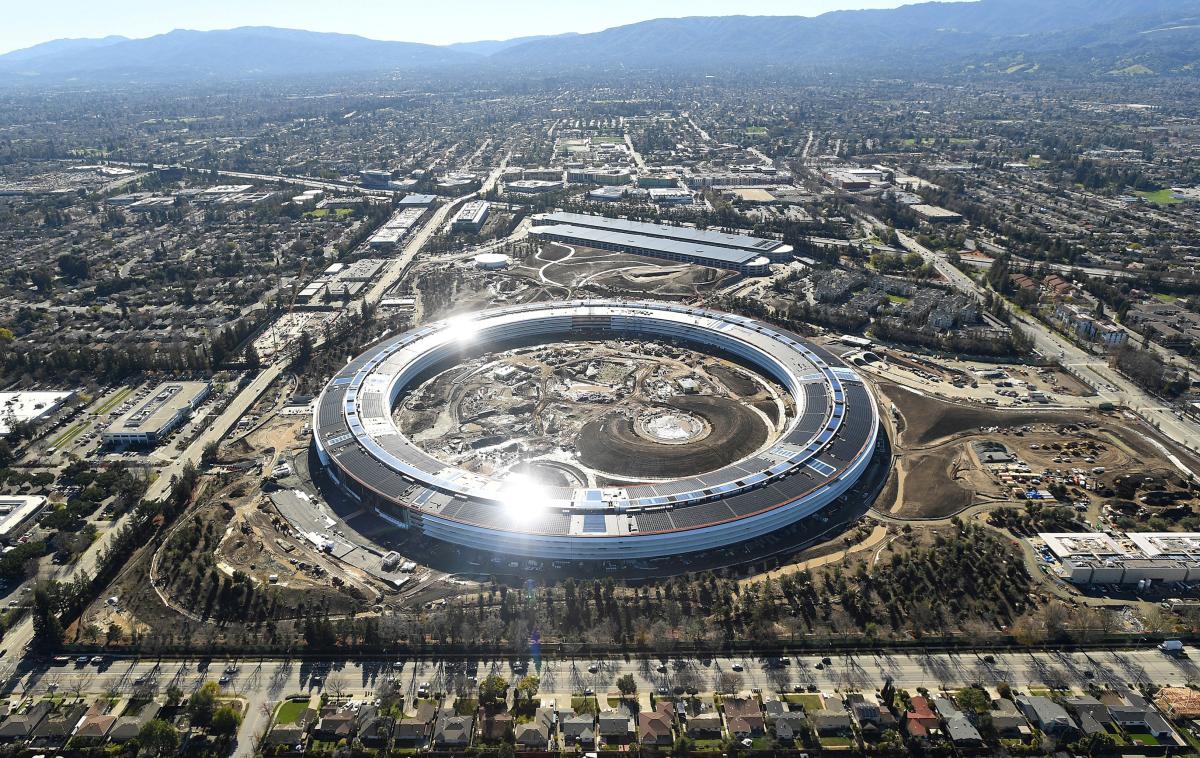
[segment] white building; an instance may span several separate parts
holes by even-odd
[[[22,423],[37,423],[56,411],[75,397],[74,391],[34,391],[22,392],[0,392],[0,437],[10,433],[14,425]]]
[[[16,496],[0,495],[0,541],[7,543],[15,541],[23,534],[43,508],[46,502],[45,497],[35,496]]]
[[[136,406],[112,423],[102,434],[102,442],[107,445],[155,445],[186,418],[207,398],[211,391],[211,382],[167,382],[159,385],[148,399]]]
[[[482,230],[489,213],[489,204],[485,201],[476,200],[465,203],[455,216],[450,227],[455,231],[464,231],[477,233]]]

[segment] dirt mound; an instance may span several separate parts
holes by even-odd
[[[894,384],[882,384],[881,389],[895,405],[906,422],[901,441],[908,447],[919,446],[965,432],[973,432],[985,427],[1014,427],[1037,424],[1077,423],[1088,418],[1083,413],[1046,410],[1001,410],[962,404],[956,404],[914,392]]]
[[[954,446],[931,453],[915,454],[902,461],[905,477],[904,503],[900,510],[902,515],[935,518],[948,516],[959,511],[972,503],[975,492],[955,477],[962,451]]]
[[[672,399],[671,406],[703,417],[711,427],[711,433],[701,441],[685,445],[658,444],[639,436],[635,431],[633,421],[620,414],[612,414],[584,426],[576,442],[580,462],[587,466],[632,480],[677,478],[711,471],[752,453],[766,441],[768,431],[759,416],[745,406],[733,400],[712,396],[680,396]]]

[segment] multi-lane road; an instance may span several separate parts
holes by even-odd
[[[34,666],[13,681],[15,694],[39,694],[53,689],[134,693],[148,689],[161,692],[173,684],[187,694],[208,681],[220,680],[225,691],[245,697],[251,704],[239,736],[239,755],[250,755],[256,739],[268,725],[268,705],[289,696],[322,691],[352,697],[373,697],[383,689],[395,689],[412,698],[422,686],[449,695],[474,692],[478,682],[495,672],[512,681],[526,672],[539,675],[541,696],[569,701],[571,694],[614,691],[617,678],[631,673],[641,693],[711,692],[728,688],[761,690],[765,695],[799,689],[829,693],[880,688],[888,678],[899,688],[951,689],[971,684],[994,686],[1004,682],[1019,690],[1034,687],[1085,688],[1090,682],[1124,690],[1146,683],[1181,686],[1200,681],[1200,668],[1194,661],[1200,650],[1189,648],[1190,657],[1171,658],[1149,645],[1141,649],[1080,652],[878,653],[790,656],[772,664],[754,656],[615,658],[556,658],[534,659],[485,658],[415,659],[394,658],[332,662],[269,659],[195,660],[108,659],[98,667],[73,661]]]

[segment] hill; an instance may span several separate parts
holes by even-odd
[[[203,78],[224,79],[270,76],[316,74],[450,66],[479,60],[479,56],[438,46],[373,40],[358,36],[262,27],[246,27],[215,31],[178,30],[156,36],[91,47],[68,46],[34,57],[0,56],[0,72],[50,78],[174,80]]]
[[[558,67],[568,63],[595,68],[682,68],[771,65],[810,69],[911,72],[956,70],[1017,54],[1045,54],[1048,62],[1074,67],[1082,62],[1079,52],[1097,53],[1093,74],[1131,65],[1125,58],[1143,56],[1175,58],[1175,68],[1197,62],[1195,44],[1200,28],[1200,0],[982,0],[968,3],[929,2],[887,10],[841,11],[814,17],[699,17],[653,20],[572,37],[532,41],[500,51],[491,58],[494,63],[528,69]],[[1152,34],[1154,29],[1172,29],[1171,33]]]

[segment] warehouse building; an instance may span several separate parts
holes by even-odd
[[[103,444],[116,446],[139,445],[155,445],[181,423],[207,398],[211,391],[211,382],[167,382],[159,385],[147,400],[136,406],[112,423],[102,434]]]

